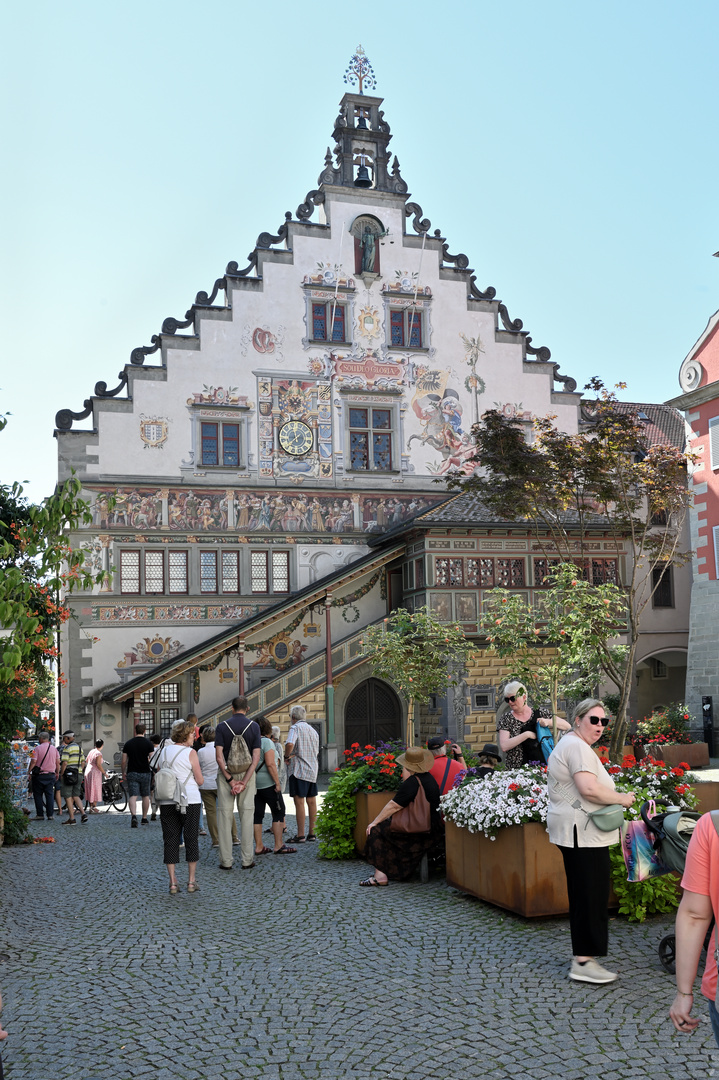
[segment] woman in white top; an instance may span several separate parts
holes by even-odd
[[[610,881],[610,861],[608,848],[619,841],[619,830],[604,833],[587,815],[603,806],[619,804],[627,809],[634,803],[634,793],[616,793],[613,781],[592,748],[602,736],[609,721],[602,703],[596,699],[585,699],[576,707],[573,729],[566,733],[550,755],[548,765],[549,802],[547,824],[550,842],[558,846],[563,857],[567,882],[572,946],[574,954],[569,974],[571,980],[600,984],[613,982],[618,976],[595,961],[595,956],[606,956],[608,944],[608,904]]]
[[[179,890],[176,874],[176,866],[180,857],[180,840],[184,833],[185,852],[188,869],[188,892],[193,893],[199,890],[196,880],[196,869],[199,858],[199,842],[198,838],[201,804],[200,788],[203,784],[203,777],[197,754],[192,747],[195,736],[195,725],[191,720],[176,720],[171,729],[171,742],[163,747],[156,765],[157,769],[170,768],[184,787],[186,802],[183,813],[175,803],[159,802],[164,845],[164,861],[167,868],[170,881],[169,893],[175,896]]]
[[[215,729],[204,729],[202,733],[205,745],[197,751],[200,766],[204,780],[201,793],[201,797],[204,808],[213,848],[219,848],[217,825],[217,779],[218,765],[214,743]],[[233,812],[232,821],[232,842],[235,846],[240,843],[237,832],[236,820]]]

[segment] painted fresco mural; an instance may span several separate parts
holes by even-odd
[[[255,492],[232,490],[214,491],[206,489],[119,489],[99,489],[94,502],[94,524],[102,529],[129,528],[140,531],[161,528],[178,531],[257,533],[370,533],[393,527],[443,501],[447,495],[428,496],[384,494],[370,495],[354,493],[347,496],[315,493]]]

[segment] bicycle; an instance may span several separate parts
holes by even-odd
[[[120,812],[124,812],[128,804],[128,798],[127,793],[122,784],[121,774],[113,772],[108,772],[102,783],[102,801],[106,804],[105,808],[105,812],[109,812],[111,807]]]

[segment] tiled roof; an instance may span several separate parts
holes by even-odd
[[[495,512],[487,508],[477,494],[470,492],[463,492],[442,504],[413,518],[411,524],[416,526],[464,524],[469,525],[495,525],[501,521]],[[606,519],[597,514],[586,514],[585,523],[601,526],[606,524]],[[568,513],[562,517],[566,523],[579,522],[576,515]],[[528,524],[528,519],[515,519],[507,524]]]
[[[644,425],[648,446],[663,445],[667,444],[683,450],[685,446],[685,424],[681,413],[673,407],[663,404],[620,402],[616,402],[617,412],[624,413],[636,412],[642,420]]]

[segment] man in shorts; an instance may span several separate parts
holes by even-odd
[[[73,731],[66,731],[63,735],[60,756],[60,767],[59,776],[61,787],[61,796],[65,799],[69,817],[63,824],[76,825],[75,812],[76,808],[80,813],[82,822],[87,823],[88,817],[84,812],[81,797],[81,792],[83,775],[82,768],[85,760],[80,746],[75,741],[75,735]],[[66,774],[66,770],[72,770]]]
[[[150,759],[157,747],[145,736],[146,728],[144,723],[137,723],[135,727],[135,737],[124,743],[122,755],[122,780],[128,791],[131,820],[131,828],[138,828],[136,812],[137,797],[142,797],[142,824],[148,824],[148,812],[150,805],[151,778]]]
[[[289,841],[301,843],[316,840],[314,830],[317,813],[317,788],[319,737],[316,729],[306,722],[306,711],[303,706],[295,705],[290,711],[291,725],[285,746],[284,757],[289,777],[289,794],[294,799],[297,827],[297,835]],[[305,802],[309,819],[309,832],[305,839]]]

